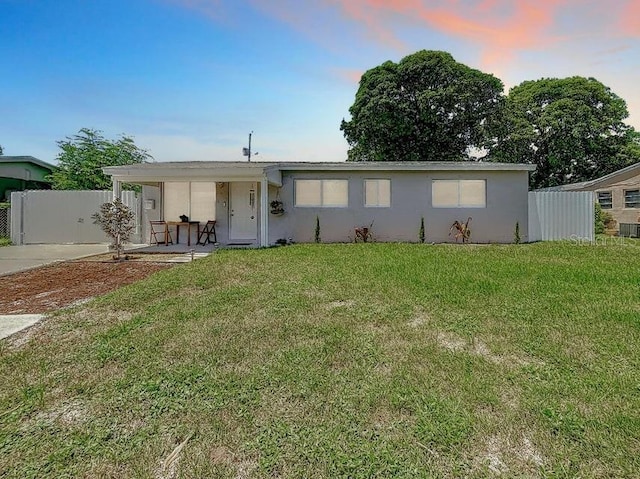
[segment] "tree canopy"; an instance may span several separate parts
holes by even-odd
[[[398,64],[388,61],[364,73],[361,78],[354,104],[350,107],[351,121],[342,120],[341,129],[350,146],[348,157],[349,161],[444,161],[468,159],[470,150],[485,143],[484,124],[497,110],[502,98],[503,84],[498,78],[457,62],[446,52],[422,50],[404,58]]]
[[[101,168],[108,166],[117,166],[147,162],[151,157],[146,151],[137,147],[131,137],[123,136],[116,140],[105,139],[100,131],[84,128],[77,134],[56,143],[62,151],[57,156],[58,165],[56,169],[49,177],[54,189],[67,190],[99,190],[110,189],[112,185],[111,179],[102,172]]]
[[[532,186],[536,188],[590,180],[597,178],[640,160],[640,144],[637,133],[623,121],[628,115],[625,101],[596,79],[577,77],[561,79],[543,79],[535,81],[526,81],[511,89],[501,108],[500,114],[493,117],[489,126],[494,137],[485,145],[490,152],[489,158],[493,161],[536,164],[537,168],[531,178]]]

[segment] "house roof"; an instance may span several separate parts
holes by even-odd
[[[147,163],[102,168],[104,173],[113,177],[115,181],[140,184],[158,184],[166,180],[185,181],[197,178],[202,181],[259,181],[266,177],[269,183],[278,186],[282,184],[281,171],[532,171],[536,169],[534,165],[498,163],[464,162],[289,162],[251,162],[196,161],[192,162],[169,162]]]
[[[103,168],[104,172],[109,175],[120,174],[127,174],[124,172],[157,171],[176,169],[190,170],[227,169],[235,168],[246,170],[265,170],[269,169],[288,170],[344,170],[411,171],[453,171],[464,170],[471,171],[486,170],[490,171],[505,170],[535,171],[535,165],[510,163],[476,162],[471,161],[463,162],[332,162],[258,162],[216,161],[192,161],[190,162],[168,162],[144,163]]]
[[[636,176],[640,175],[640,162],[639,162],[593,180],[540,189],[535,191],[590,191],[602,188],[614,183],[617,183]]]
[[[32,156],[5,156],[0,156],[0,163],[31,163],[39,166],[50,171],[54,171],[55,166],[47,163]]]

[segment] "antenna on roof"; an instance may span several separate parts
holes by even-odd
[[[243,152],[243,156],[247,156],[248,158],[248,162],[250,162],[252,153],[251,148],[251,141],[253,132],[252,130],[249,134],[249,138],[248,147],[243,147],[242,152]],[[259,153],[257,152],[253,155],[258,155]]]

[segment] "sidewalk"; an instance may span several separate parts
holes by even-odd
[[[40,321],[45,315],[43,314],[21,314],[19,315],[0,315],[0,339],[5,338]]]
[[[108,252],[108,244],[80,244],[48,245],[29,245],[0,247],[0,276],[33,268],[60,261],[70,260],[92,255],[104,253]]]

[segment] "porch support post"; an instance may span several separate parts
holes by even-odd
[[[269,211],[268,188],[268,181],[266,175],[261,179],[260,196],[260,211],[261,215],[260,228],[260,246],[264,247],[268,246],[268,229]]]
[[[115,201],[116,198],[120,198],[121,196],[121,185],[120,181],[119,181],[114,178],[112,182],[113,184],[113,200]]]

